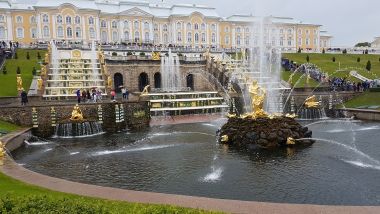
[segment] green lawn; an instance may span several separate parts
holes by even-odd
[[[156,205],[133,203],[115,201],[105,200],[62,193],[52,191],[42,188],[26,184],[11,178],[0,173],[0,213],[213,213],[211,212],[165,205]],[[1,212],[6,210],[9,212]]]
[[[347,108],[361,108],[374,107],[379,106],[378,108],[374,108],[380,110],[380,92],[367,92],[362,95],[355,98],[347,102],[346,102],[344,106]]]
[[[293,74],[293,72],[287,71],[282,71],[281,76],[282,79],[287,82],[289,81],[291,75],[293,75],[292,79],[292,83],[291,83],[293,87],[298,88],[306,87],[310,87],[314,88],[318,86],[319,84],[318,82],[311,78],[309,80],[309,84],[306,83],[307,78],[306,75],[302,75],[301,73],[297,72]]]
[[[19,126],[6,122],[0,120],[0,130],[2,131],[11,132],[16,130],[20,128]]]
[[[380,55],[376,55],[350,54],[332,54],[310,53],[284,53],[282,56],[291,60],[299,64],[307,63],[306,58],[309,54],[310,62],[316,65],[331,76],[340,77],[346,77],[350,71],[355,70],[359,72],[359,74],[371,79],[375,79],[380,77]],[[366,69],[366,65],[368,60],[371,61],[372,68],[369,73]],[[331,59],[335,56],[336,60],[334,63]],[[360,56],[360,62],[357,62],[357,60]],[[357,79],[354,80],[357,81]]]
[[[16,80],[16,75],[17,67],[19,66],[21,70],[21,74],[23,81],[23,87],[27,90],[29,89],[31,82],[33,78],[32,71],[34,66],[38,71],[40,68],[39,61],[41,61],[37,59],[37,52],[40,52],[41,60],[43,59],[46,52],[45,50],[39,50],[21,49],[17,50],[18,59],[7,59],[5,65],[8,73],[4,75],[2,69],[0,72],[0,96],[18,96]],[[31,59],[29,60],[25,59],[28,51]]]

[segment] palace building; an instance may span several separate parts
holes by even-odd
[[[17,41],[24,45],[36,42],[41,42],[53,40],[61,40],[88,43],[92,41],[99,41],[103,43],[131,43],[161,45],[171,45],[187,47],[243,48],[252,45],[258,37],[254,35],[259,29],[254,23],[260,18],[250,15],[233,15],[229,17],[220,17],[215,8],[206,6],[187,4],[169,5],[165,3],[153,4],[145,1],[123,0],[0,0],[0,41]],[[318,51],[322,48],[329,48],[331,36],[325,36],[326,32],[320,32],[321,25],[306,23],[285,17],[269,17],[271,21],[271,28],[266,30],[271,34],[267,41],[285,50],[292,51],[299,49]]]

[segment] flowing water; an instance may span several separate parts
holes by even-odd
[[[175,54],[172,53],[170,49],[167,55],[168,56],[163,56],[161,59],[161,67],[162,81],[162,85],[163,91],[168,92],[178,91],[181,89],[182,85],[181,83],[182,81],[180,73],[180,66],[179,57]]]
[[[310,147],[302,150],[285,149],[277,152],[253,151],[233,149],[216,143],[216,132],[226,120],[217,120],[211,123],[168,125],[150,128],[145,131],[102,135],[90,138],[72,139],[51,139],[54,143],[26,145],[12,153],[17,162],[27,168],[40,173],[79,182],[127,189],[240,200],[335,205],[380,205],[380,147],[378,141],[380,137],[380,123],[368,123],[359,121],[337,120],[300,121],[311,129],[317,142]],[[350,133],[355,132],[355,137]]]

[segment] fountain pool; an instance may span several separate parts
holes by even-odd
[[[252,151],[232,149],[217,143],[215,133],[225,121],[221,119],[208,123],[169,125],[154,127],[141,132],[133,132],[103,135],[84,139],[54,139],[50,142],[31,142],[11,153],[17,162],[27,168],[40,173],[69,180],[85,183],[136,190],[252,201],[333,205],[380,205],[380,147],[377,140],[380,136],[380,123],[370,123],[358,121],[335,120],[301,121],[312,130],[317,142],[309,148],[298,150],[287,149],[270,154],[264,151]]]

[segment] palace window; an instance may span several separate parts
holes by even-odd
[[[300,38],[302,37],[298,38],[298,45],[302,45],[302,38]]]
[[[57,37],[61,38],[64,37],[64,31],[62,26],[59,26],[57,30]]]
[[[166,32],[168,31],[168,26],[169,25],[165,24],[163,26],[163,31]]]
[[[180,22],[178,22],[176,28],[178,29],[176,30],[181,30],[182,26]]]
[[[198,23],[195,23],[194,25],[194,29],[197,30],[199,30],[199,26]]]
[[[288,34],[292,34],[293,33],[292,29],[289,28],[288,30]]]
[[[82,34],[81,29],[80,27],[76,27],[75,32],[76,39],[77,38],[81,38]]]
[[[144,37],[145,41],[146,42],[150,41],[150,36],[149,32],[145,32],[145,37],[144,35],[145,39]]]
[[[112,37],[113,42],[117,42],[118,40],[118,34],[115,30],[114,32],[113,30]]]
[[[89,17],[88,21],[89,23],[89,25],[94,25],[94,18],[93,17]]]
[[[275,46],[276,44],[276,38],[274,37],[272,37],[272,46]]]
[[[214,32],[212,35],[212,43],[216,43],[216,34]]]
[[[237,36],[237,42],[236,40],[237,44],[238,45],[240,46],[241,44],[241,37],[239,36]]]
[[[48,23],[49,22],[49,18],[48,15],[44,14],[42,17],[43,23]]]
[[[96,36],[95,31],[93,27],[92,26],[89,30],[90,37],[91,39],[95,39]]]
[[[140,38],[140,33],[137,31],[136,30],[134,37],[135,35],[135,42],[139,42]]]
[[[237,27],[236,30],[237,33],[240,33],[241,32],[241,28],[239,27]]]
[[[75,24],[80,24],[81,22],[81,18],[78,16],[76,16],[75,19]]]
[[[48,26],[44,26],[43,31],[43,35],[45,38],[50,36],[50,31]]]
[[[292,46],[292,37],[289,37],[288,40],[288,46]]]
[[[63,20],[61,15],[59,15],[56,17],[57,23],[62,23],[62,19]]]
[[[33,39],[37,38],[37,29],[36,28],[32,28],[31,31],[31,36]]]
[[[156,32],[154,35],[154,43],[158,44],[159,42],[159,36]]]
[[[314,45],[317,45],[317,40],[318,39],[314,38]]]
[[[101,41],[103,42],[107,42],[107,36],[108,38],[107,33],[106,31],[102,31],[101,34]]]
[[[195,33],[194,39],[195,38],[194,40],[197,44],[199,41],[199,37],[198,33]]]
[[[23,21],[22,17],[21,16],[17,16],[16,19],[17,24],[18,23],[22,23]]]
[[[251,32],[250,31],[248,27],[245,29],[246,34],[247,33]]]
[[[183,33],[179,32],[177,34],[177,41],[181,42],[182,40],[182,34]]]
[[[229,36],[225,36],[225,44],[228,45],[229,43]]]
[[[35,24],[36,22],[36,17],[35,16],[31,16],[30,19],[30,23]]]
[[[154,31],[158,31],[158,24],[154,24]]]
[[[284,38],[282,37],[280,37],[280,46],[284,46]]]
[[[101,20],[101,26],[102,28],[106,28],[107,26],[107,22],[105,20]]]
[[[168,34],[164,34],[163,36],[164,42],[164,44],[168,44],[169,40],[168,42]]]
[[[140,22],[136,21],[134,23],[134,29],[139,29],[139,23]]]
[[[283,34],[284,32],[284,30],[282,29],[280,29],[280,34]]]
[[[0,27],[0,39],[5,39],[5,28],[1,26]]]
[[[2,15],[0,15],[0,22],[4,22],[5,21],[5,17]]]
[[[187,37],[187,42],[189,42],[189,44],[192,40],[192,33],[190,32],[188,32]]]
[[[124,38],[125,40],[129,40],[129,31],[125,31],[124,34]]]
[[[187,30],[191,30],[191,23],[188,23],[187,26]]]
[[[302,34],[302,30],[300,28],[298,31],[299,36],[300,35]]]
[[[112,21],[112,28],[116,29],[117,27],[117,22],[116,21]]]
[[[202,33],[201,38],[201,40],[203,43],[206,42],[206,34],[204,33]]]
[[[202,23],[201,28],[202,31],[205,31],[206,29],[206,24]]]
[[[148,22],[145,22],[144,24],[144,28],[145,30],[149,30],[150,26]]]
[[[126,19],[123,24],[124,28],[129,28],[129,23]]]
[[[71,24],[72,22],[72,18],[70,16],[66,16],[66,24]]]
[[[216,31],[216,24],[212,24],[211,26],[211,30],[214,31]]]
[[[250,43],[250,37],[248,35],[245,40],[245,45],[247,45],[247,47]]]
[[[228,33],[229,31],[229,27],[225,27],[225,32]]]
[[[71,27],[68,27],[66,31],[67,36],[68,38],[72,38],[73,34],[72,29]]]
[[[24,36],[24,29],[22,28],[17,28],[16,32],[17,30],[17,38],[23,38]]]
[[[310,43],[310,42],[309,38],[306,38],[306,45],[309,45]]]

